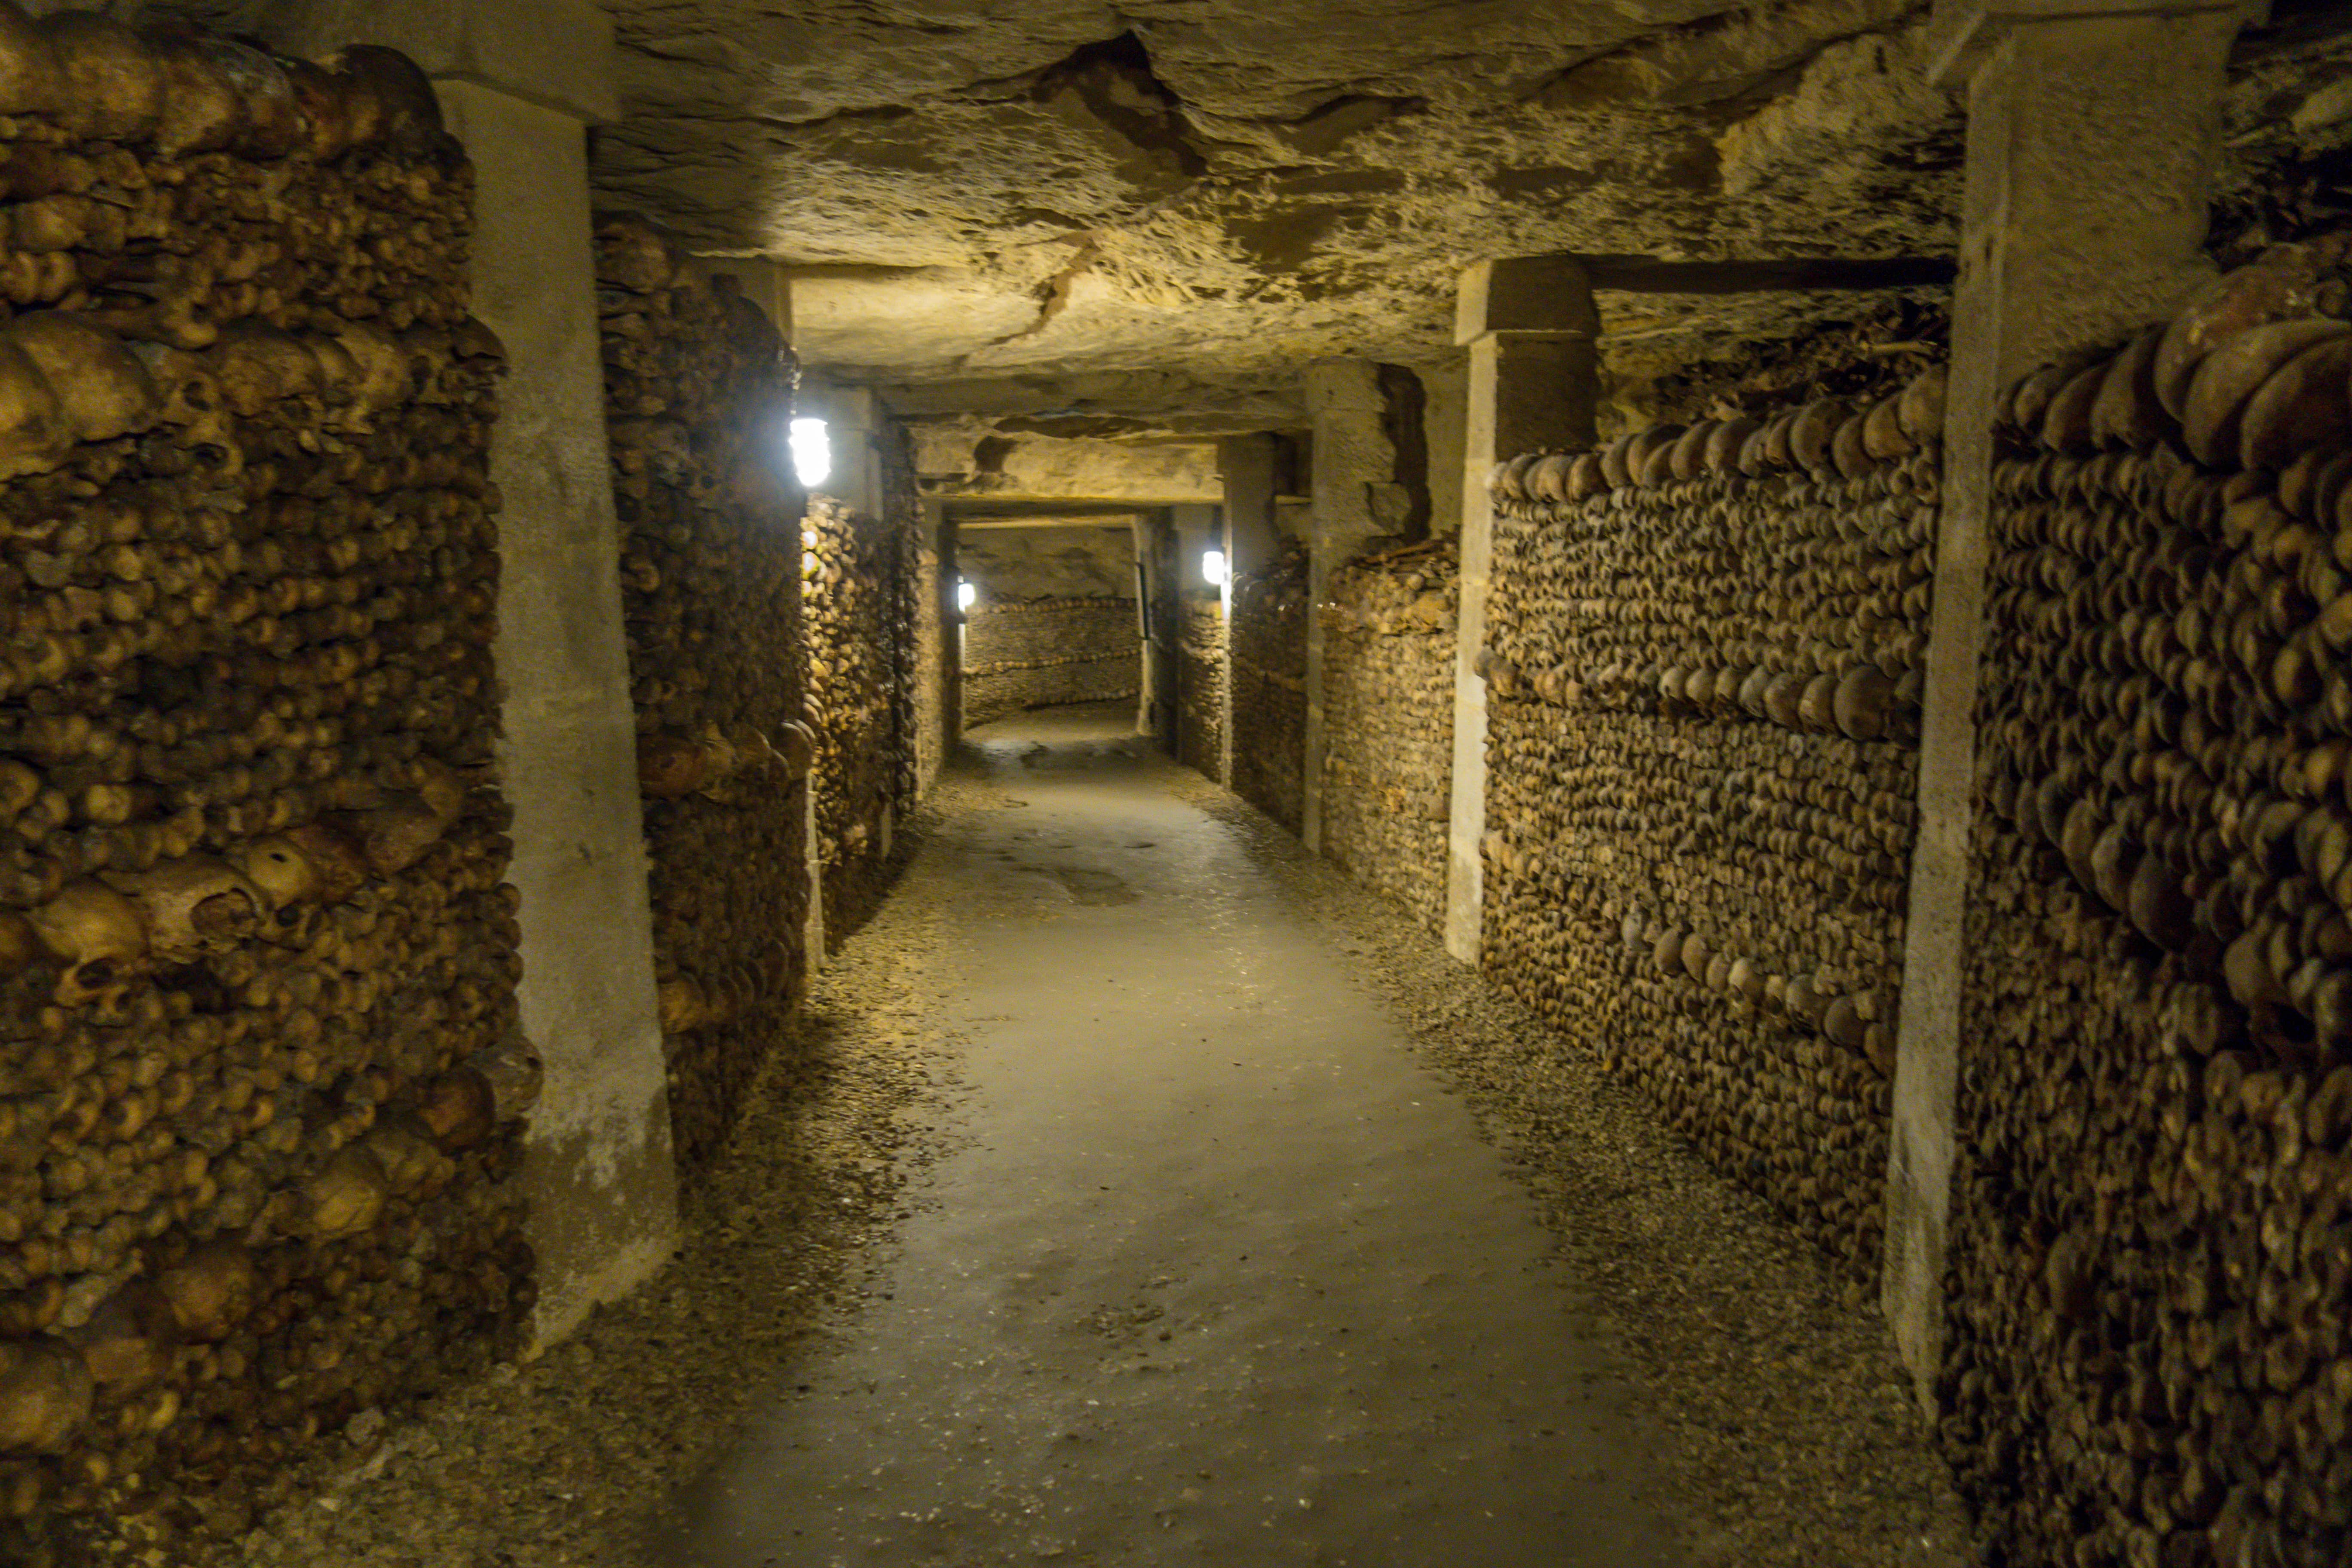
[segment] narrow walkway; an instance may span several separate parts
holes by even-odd
[[[686,1494],[666,1559],[682,1568],[966,1568],[1038,1562],[1243,1568],[1302,1563],[1373,1568],[1651,1568],[1686,1561],[1646,1444],[1624,1411],[1626,1372],[1578,1303],[1527,1194],[1326,937],[1306,924],[1223,826],[1170,788],[1173,768],[1107,709],[1012,720],[975,733],[991,787],[940,826],[919,874],[947,879],[958,918],[940,1007],[970,1041],[961,1146],[943,1161],[870,1305],[837,1348],[806,1361],[732,1453]]]

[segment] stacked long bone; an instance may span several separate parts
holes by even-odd
[[[1333,574],[1325,616],[1324,696],[1327,740],[1322,812],[1324,852],[1358,879],[1398,900],[1432,930],[1443,925],[1444,909],[1454,688],[1457,552],[1450,540],[1387,551],[1349,563]]]
[[[0,593],[13,608],[0,656],[0,1559],[94,1562],[110,1544],[168,1553],[174,1532],[241,1528],[254,1506],[285,1495],[308,1445],[356,1413],[403,1400],[513,1346],[533,1292],[509,1181],[536,1068],[515,1037],[516,923],[504,806],[488,775],[497,721],[485,627],[496,620],[496,523],[485,448],[501,352],[466,311],[471,176],[419,71],[390,51],[358,49],[324,65],[280,60],[228,41],[64,12],[37,23],[0,5]]]
[[[2341,239],[2281,248],[2224,279],[2181,314],[2103,353],[2047,366],[2008,390],[2000,406],[1967,960],[1942,1436],[1992,1542],[2011,1560],[2214,1564],[2343,1563],[2352,1546],[2352,280]]]
[[[1942,375],[1933,369],[1864,405],[1820,398],[1774,416],[1639,430],[1597,452],[1527,454],[1501,464],[1491,480],[1498,515],[1487,640],[1475,658],[1490,695],[1485,964],[1497,980],[1641,1083],[1718,1166],[1756,1188],[1862,1276],[1876,1257],[1916,762],[1916,710],[1937,509]]]
[[[792,360],[773,325],[723,279],[696,279],[660,234],[638,220],[613,219],[599,227],[599,280],[607,408],[622,542],[621,576],[635,705],[662,1023],[668,1061],[673,1137],[685,1167],[699,1168],[718,1149],[803,984],[806,890],[804,780],[814,757],[814,736],[803,721],[798,494],[777,467],[790,411]]]

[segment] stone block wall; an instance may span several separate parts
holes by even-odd
[[[184,33],[138,35],[89,13],[31,23],[0,5],[0,89],[9,178],[0,203],[0,594],[11,607],[0,737],[0,1562],[182,1561],[196,1536],[234,1533],[288,1492],[312,1445],[362,1411],[394,1407],[514,1350],[535,1293],[512,1181],[537,1072],[514,1032],[519,929],[494,756],[498,531],[486,452],[502,350],[467,313],[471,175],[420,72],[389,50],[352,50],[326,68]]]
[[[1361,882],[1394,899],[1433,931],[1442,929],[1444,916],[1454,681],[1458,560],[1452,540],[1370,556],[1335,572],[1326,617],[1324,699],[1328,738],[1323,783],[1323,853]]]
[[[1302,809],[1306,712],[1307,618],[1308,612],[1307,562],[1304,549],[1294,542],[1265,570],[1237,578],[1233,586],[1229,648],[1234,734],[1233,774],[1227,787],[1294,833],[1299,831]]]
[[[2352,1542],[2352,881],[2346,757],[2352,754],[2352,322],[2318,314],[2351,296],[2343,241],[2277,250],[2228,279],[2185,314],[2112,352],[2042,371],[2010,391],[1998,437],[1966,963],[1942,1407],[1944,1445],[2003,1561],[2339,1563]]]
[[[1864,405],[1822,398],[1773,416],[1637,431],[1597,454],[1519,457],[1500,469],[1488,643],[1478,658],[1490,689],[1485,968],[1491,977],[1639,1086],[1718,1168],[1760,1194],[1860,1279],[1874,1277],[1880,1251],[1890,1087],[1916,763],[1916,714],[1937,508],[1940,373]]]
[[[984,602],[975,605],[967,616],[964,675],[964,720],[969,728],[1030,709],[1063,704],[1136,698],[1141,668],[1136,601],[1131,597],[1055,597],[1022,601]]]
[[[650,227],[624,219],[599,230],[599,275],[607,409],[622,542],[621,575],[635,698],[658,986],[675,1146],[682,1170],[696,1171],[718,1152],[753,1076],[779,1037],[805,978],[805,787],[814,739],[801,721],[803,699],[798,495],[778,466],[791,409],[790,357],[772,324],[737,291],[683,273],[679,259]]]
[[[1181,600],[1182,625],[1180,635],[1178,680],[1178,758],[1184,764],[1223,783],[1223,700],[1228,675],[1227,630],[1223,605],[1218,598],[1204,597]]]

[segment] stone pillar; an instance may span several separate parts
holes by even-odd
[[[1460,453],[1462,470],[1458,626],[1445,942],[1449,953],[1465,963],[1477,963],[1483,944],[1483,865],[1479,843],[1485,835],[1486,706],[1485,683],[1475,664],[1484,643],[1491,566],[1493,515],[1486,478],[1496,461],[1541,447],[1588,448],[1596,443],[1598,320],[1588,277],[1572,256],[1484,260],[1465,270],[1458,289],[1456,338],[1468,350],[1468,380]]]
[[[2210,184],[2218,163],[2224,70],[2236,25],[2231,5],[2183,4],[2132,15],[2112,0],[2039,0],[2029,17],[1982,3],[1937,4],[1931,27],[1936,81],[1969,92],[1967,164],[1945,446],[1944,500],[1934,584],[1891,1133],[1883,1302],[1924,1406],[1931,1408],[1942,1340],[1942,1282],[1954,1142],[1963,916],[1972,805],[1974,715],[1987,563],[1994,398],[2000,388],[2055,353],[2117,338],[2172,313],[2210,270],[2200,257]]]
[[[936,746],[941,766],[952,755],[961,731],[961,612],[956,598],[957,573],[954,527],[941,500],[923,500],[923,531],[927,547],[935,563],[933,581],[929,584],[939,630],[933,667],[924,678],[935,684]]]
[[[871,518],[880,518],[883,501],[880,450],[876,438],[883,419],[877,399],[869,388],[811,384],[798,400],[808,415],[826,420],[832,463],[831,473],[818,489],[856,513]]]
[[[1302,774],[1301,840],[1308,850],[1320,853],[1325,737],[1323,605],[1332,573],[1362,552],[1369,540],[1402,526],[1404,508],[1395,478],[1397,452],[1386,427],[1387,403],[1376,362],[1336,359],[1316,362],[1307,368],[1305,391],[1312,428],[1312,501],[1306,668],[1307,703]]]
[[[1468,361],[1466,352],[1421,374],[1425,395],[1424,425],[1431,497],[1430,533],[1433,538],[1458,533],[1463,524],[1465,490],[1464,445],[1467,433]]]
[[[1223,439],[1218,444],[1218,461],[1223,487],[1227,574],[1220,602],[1227,634],[1227,671],[1221,708],[1223,747],[1218,782],[1232,786],[1235,741],[1234,697],[1236,684],[1233,664],[1233,584],[1244,574],[1261,570],[1274,560],[1280,547],[1275,519],[1276,438],[1269,433]]]
[[[399,47],[435,77],[446,124],[470,155],[479,182],[472,266],[475,312],[501,338],[510,356],[491,454],[501,496],[502,584],[495,660],[505,696],[499,767],[514,813],[512,879],[521,893],[521,1026],[546,1063],[546,1092],[530,1123],[524,1176],[541,1292],[534,1331],[541,1343],[565,1336],[596,1304],[620,1297],[658,1271],[673,1251],[677,1220],[664,1053],[656,1007],[631,692],[617,575],[619,552],[604,421],[586,151],[586,126],[617,117],[611,21],[589,0],[327,0],[282,11],[270,40],[290,53],[319,54],[354,41]]]

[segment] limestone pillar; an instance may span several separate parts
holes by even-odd
[[[1302,775],[1301,840],[1310,851],[1320,852],[1325,738],[1324,680],[1325,636],[1321,611],[1332,573],[1362,552],[1370,539],[1401,526],[1406,508],[1395,479],[1397,453],[1386,426],[1387,403],[1381,383],[1381,367],[1372,361],[1337,359],[1316,362],[1307,368],[1305,393],[1313,431],[1306,679],[1307,701]]]
[[[541,1289],[535,1331],[541,1342],[565,1336],[594,1305],[621,1296],[661,1268],[675,1246],[676,1204],[663,1047],[656,1010],[631,693],[617,577],[618,548],[605,427],[586,155],[586,126],[617,117],[611,21],[589,0],[326,0],[281,12],[271,41],[293,53],[317,54],[359,41],[404,50],[434,76],[448,128],[467,146],[479,183],[471,272],[476,313],[502,339],[509,357],[490,461],[501,494],[502,586],[494,659],[505,695],[499,764],[514,815],[512,880],[521,892],[520,1023],[547,1066],[546,1093],[530,1123],[524,1179]]]
[[[1936,81],[1969,93],[1967,165],[1945,446],[1944,504],[1935,574],[1891,1136],[1883,1301],[1924,1404],[1929,1404],[1941,1348],[1943,1274],[1955,1122],[1963,901],[1967,886],[1977,678],[1987,565],[1994,397],[1998,390],[2056,353],[2114,339],[2172,313],[2209,271],[2200,257],[2209,188],[2219,158],[2221,92],[2236,21],[2226,0],[2141,8],[2112,0],[2036,0],[2030,11],[2013,0],[1937,1],[1931,27]]]
[[[1234,695],[1237,683],[1234,668],[1233,584],[1245,574],[1258,572],[1273,561],[1280,549],[1275,516],[1276,484],[1276,438],[1269,433],[1223,439],[1218,443],[1218,460],[1224,497],[1224,533],[1227,573],[1220,601],[1227,635],[1226,676],[1220,709],[1223,742],[1218,782],[1232,786],[1235,741]]]
[[[1463,273],[1458,292],[1456,338],[1468,352],[1468,379],[1459,453],[1462,466],[1459,595],[1445,940],[1448,952],[1461,963],[1477,963],[1483,942],[1483,868],[1479,844],[1485,833],[1486,708],[1485,683],[1475,664],[1484,642],[1491,567],[1493,515],[1486,480],[1496,462],[1539,447],[1588,447],[1596,442],[1598,320],[1588,277],[1573,257],[1555,256],[1490,260],[1475,264]]]

